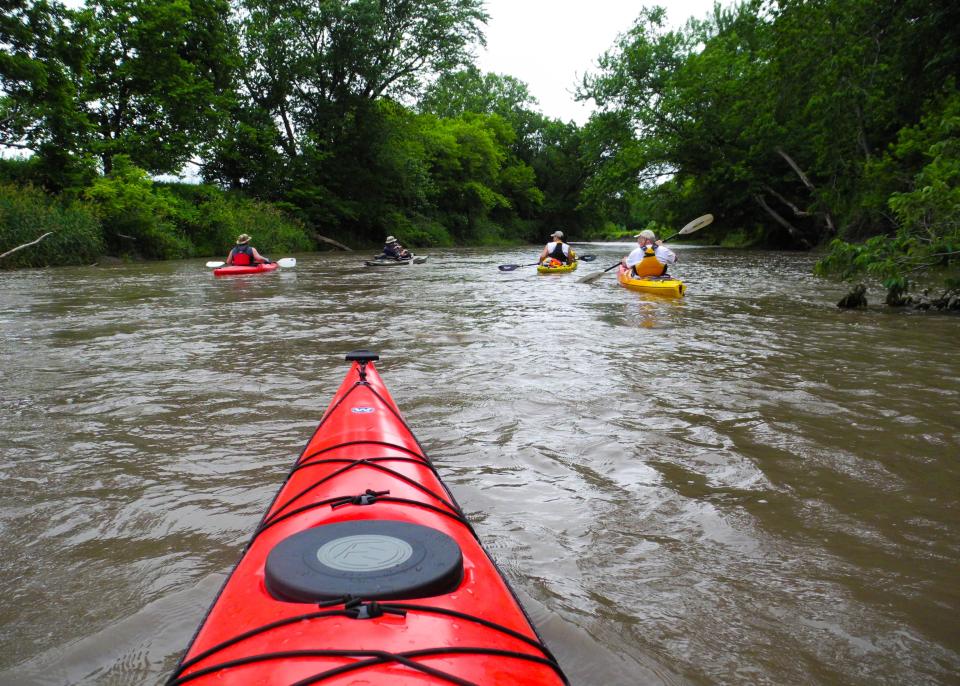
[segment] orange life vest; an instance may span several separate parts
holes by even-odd
[[[644,250],[644,258],[639,262],[633,268],[637,276],[641,277],[652,276],[658,276],[663,274],[667,271],[667,266],[659,261],[655,256],[655,251],[649,247]]]

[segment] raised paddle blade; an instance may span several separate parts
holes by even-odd
[[[208,268],[216,268],[223,267],[226,263],[222,261],[208,261],[205,266]]]
[[[279,266],[283,268],[291,268],[295,267],[297,262],[295,258],[289,257],[291,258],[282,258],[276,261]]]
[[[707,214],[693,220],[683,227],[678,233],[680,235],[685,235],[694,232],[707,226],[712,223],[714,218],[712,214]]]

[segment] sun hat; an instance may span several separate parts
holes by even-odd
[[[563,232],[558,230],[549,235],[552,237],[556,237],[561,238],[563,237]]]
[[[386,238],[385,242],[389,244],[389,243],[393,243],[398,242],[396,238],[395,237],[391,235]]]
[[[638,238],[642,237],[655,241],[656,239],[656,234],[652,230],[646,229],[637,234],[633,237]]]
[[[245,233],[239,235],[236,241],[237,244],[246,244],[251,240],[251,236]]]

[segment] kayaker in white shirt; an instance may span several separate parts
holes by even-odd
[[[546,244],[538,260],[539,264],[544,264],[546,260],[550,259],[555,260],[561,264],[567,264],[571,263],[576,259],[576,255],[567,243],[563,243],[563,232],[558,230],[551,234],[552,241]]]
[[[677,257],[675,253],[664,245],[662,240],[658,240],[653,230],[645,229],[635,236],[638,240],[638,246],[621,261],[624,266],[633,270],[633,274],[640,277],[651,276],[658,276],[666,274],[669,265],[676,263]]]

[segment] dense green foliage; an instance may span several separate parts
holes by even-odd
[[[135,166],[124,156],[116,156],[111,174],[99,178],[77,198],[66,201],[28,184],[0,183],[0,254],[52,232],[38,244],[14,253],[0,263],[3,268],[93,263],[103,253],[134,258],[172,259],[200,255],[225,254],[239,233],[251,233],[258,249],[266,255],[310,250],[312,243],[304,226],[275,207],[234,193],[227,193],[215,187],[183,184],[159,184],[150,180],[145,171]]]
[[[709,209],[721,219],[712,230],[717,237],[787,247],[812,247],[833,239],[830,256],[821,263],[821,272],[855,276],[865,270],[903,288],[914,272],[941,265],[956,276],[957,185],[947,103],[957,94],[952,78],[960,71],[960,10],[954,1],[784,0],[773,3],[754,0],[727,10],[717,7],[711,18],[689,22],[683,30],[667,30],[661,8],[645,10],[631,30],[601,60],[599,73],[585,79],[581,93],[596,100],[602,110],[586,128],[599,166],[584,192],[634,221],[650,215],[670,223]],[[875,235],[879,237],[860,247],[849,243]],[[933,119],[921,125],[925,111]]]
[[[32,186],[14,185],[0,182],[0,255],[39,238],[50,232],[48,236],[35,245],[11,254],[0,263],[3,268],[24,267],[40,267],[53,264],[60,265],[93,264],[103,249],[103,239],[101,226],[89,208],[77,203],[61,203],[43,191]]]
[[[951,88],[948,95],[932,103],[931,108],[918,125],[901,130],[896,143],[881,157],[868,163],[867,172],[875,180],[878,188],[889,187],[878,197],[886,199],[886,208],[895,222],[896,230],[892,235],[878,235],[856,245],[836,238],[832,243],[830,254],[818,263],[817,272],[824,274],[836,274],[844,278],[857,278],[866,274],[882,279],[888,290],[888,302],[894,305],[916,280],[916,275],[923,274],[922,283],[939,283],[948,291],[960,291],[960,149],[960,94]],[[915,170],[911,176],[900,177],[910,170]]]
[[[5,175],[91,202],[105,227],[105,247],[111,253],[163,258],[223,250],[185,219],[171,195],[142,176],[175,172],[195,163],[203,180],[277,206],[309,228],[308,235],[325,235],[353,245],[372,245],[391,232],[419,246],[538,240],[558,225],[581,236],[604,222],[579,196],[587,176],[578,127],[548,120],[539,113],[524,84],[507,75],[482,74],[470,64],[486,18],[480,0],[361,0],[349,3],[303,3],[296,0],[175,0],[91,0],[79,11],[55,2],[16,0],[0,22],[0,144],[30,152],[29,164],[3,163]]]
[[[76,10],[51,0],[9,0],[0,19],[0,145],[30,154],[27,162],[0,162],[0,179],[47,188],[69,202],[85,202],[102,226],[103,248],[112,254],[159,258],[221,253],[244,227],[255,227],[261,248],[308,249],[323,235],[356,246],[371,246],[390,233],[415,246],[536,241],[558,227],[572,238],[619,237],[644,226],[677,227],[708,211],[718,218],[702,235],[723,244],[796,248],[831,246],[817,270],[847,278],[875,275],[897,294],[934,276],[950,288],[957,278],[957,75],[960,71],[960,5],[949,0],[748,0],[671,30],[660,7],[645,8],[581,84],[580,96],[595,101],[599,111],[582,127],[544,117],[524,84],[508,74],[484,74],[471,63],[487,17],[481,0],[356,0],[348,3],[287,0],[93,0]],[[190,167],[209,185],[191,191],[150,181],[151,176]]]

